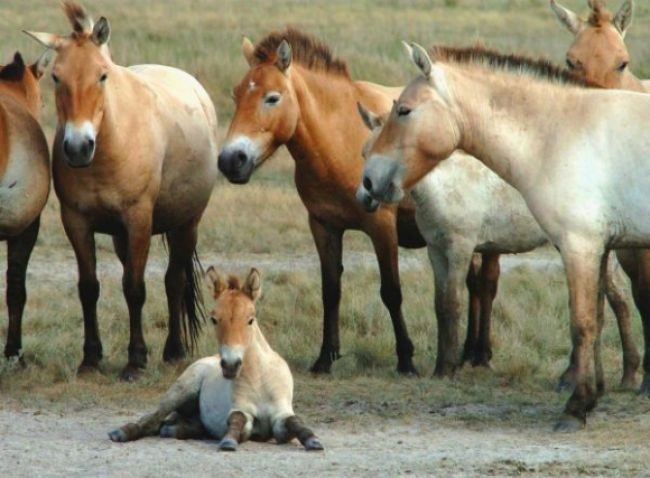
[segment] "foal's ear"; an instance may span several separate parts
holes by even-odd
[[[29,67],[31,71],[35,78],[40,79],[51,62],[53,57],[53,51],[47,48],[41,55],[36,62]]]
[[[382,121],[380,117],[367,109],[359,102],[357,102],[358,111],[363,121],[367,128],[371,131],[382,126]]]
[[[550,5],[552,9],[561,23],[570,31],[575,35],[582,29],[583,25],[583,21],[572,11],[556,2],[556,0],[550,0]]]
[[[32,38],[47,48],[50,48],[55,50],[59,50],[68,40],[67,38],[54,34],[42,32],[36,32],[23,30],[23,34],[24,33]]]
[[[218,299],[219,297],[228,287],[227,281],[221,276],[213,266],[210,266],[206,272],[206,279],[208,287],[212,292],[214,299]]]
[[[244,36],[242,42],[241,51],[249,66],[253,66],[255,59],[254,53],[255,49],[254,45],[249,38]]]
[[[110,31],[111,33],[110,25],[108,21],[105,17],[101,17],[95,25],[94,24],[93,30],[91,35],[91,39],[96,46],[101,46],[107,44],[110,38]]]
[[[258,270],[254,268],[252,268],[247,277],[244,285],[242,291],[250,297],[254,302],[258,300],[261,295],[261,276]]]
[[[632,20],[633,12],[633,0],[625,0],[621,6],[619,10],[615,16],[612,22],[619,31],[624,38],[626,31],[630,25]]]
[[[283,39],[276,51],[277,57],[275,64],[282,72],[286,72],[290,65],[292,60],[292,50],[291,46],[286,39]]]

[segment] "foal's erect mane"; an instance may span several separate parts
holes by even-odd
[[[514,54],[506,54],[480,46],[476,46],[460,48],[436,45],[430,49],[430,53],[435,60],[449,63],[475,65],[484,67],[491,70],[502,71],[531,77],[556,83],[586,87],[595,87],[595,85],[574,75],[570,70],[562,68],[543,58],[532,58]]]
[[[261,63],[275,60],[277,49],[284,39],[290,44],[292,51],[292,60],[311,70],[328,72],[347,77],[349,77],[347,66],[345,62],[334,57],[329,47],[325,44],[315,38],[296,29],[289,27],[284,31],[271,33],[257,43],[255,47],[254,54],[255,58]]]
[[[607,10],[605,6],[601,0],[592,0],[592,6],[591,13],[588,19],[588,24],[596,28],[604,26],[612,22],[613,18],[612,14]]]

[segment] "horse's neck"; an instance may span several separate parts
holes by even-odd
[[[633,91],[642,92],[646,92],[648,91],[646,87],[642,81],[632,73],[628,70],[622,85],[622,89]]]
[[[453,91],[461,130],[460,149],[482,161],[485,165],[514,187],[518,189],[525,186],[537,173],[542,166],[539,159],[544,157],[544,151],[548,144],[548,139],[555,135],[551,130],[571,109],[567,96],[560,87],[538,83],[527,84],[517,78],[503,78],[486,76],[464,75],[454,72]],[[553,97],[548,97],[550,91]]]
[[[267,369],[272,358],[275,354],[263,335],[257,323],[257,322],[252,323],[253,331],[251,342],[247,348],[245,354],[245,358],[242,367],[241,377],[249,381],[259,381],[260,377],[264,376]]]

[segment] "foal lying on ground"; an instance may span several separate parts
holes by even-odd
[[[292,406],[293,380],[288,364],[270,347],[256,322],[255,303],[261,293],[260,273],[255,269],[251,270],[244,285],[240,286],[238,279],[232,276],[226,281],[210,266],[208,276],[217,304],[211,315],[220,346],[219,354],[201,359],[190,365],[165,394],[156,411],[109,433],[110,440],[124,442],[151,435],[181,439],[211,437],[220,438],[219,449],[229,451],[235,451],[238,444],[250,438],[259,441],[266,441],[273,438],[280,444],[297,437],[307,450],[323,450],[321,442],[294,414]]]

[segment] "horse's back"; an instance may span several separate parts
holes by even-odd
[[[49,153],[46,139],[38,122],[25,107],[9,96],[0,93],[0,163],[2,167],[0,182],[0,237],[17,235],[34,221],[44,207],[49,191]]]

